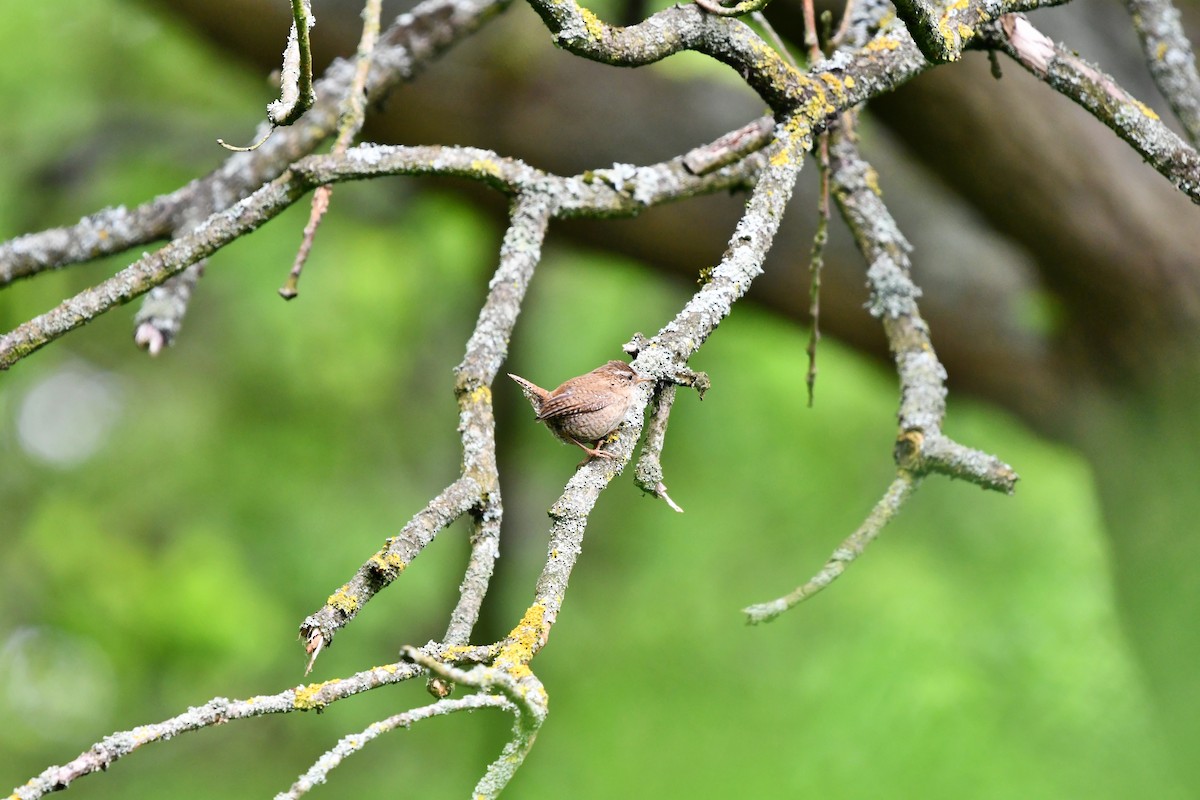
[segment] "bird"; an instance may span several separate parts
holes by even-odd
[[[565,442],[578,446],[589,455],[582,464],[593,458],[612,459],[616,455],[599,449],[599,442],[615,430],[624,418],[632,402],[636,386],[655,379],[642,377],[626,362],[613,360],[589,372],[565,381],[551,392],[518,375],[507,373],[521,387],[536,413],[537,421],[544,422],[553,434]],[[593,443],[597,446],[590,447],[584,442]]]

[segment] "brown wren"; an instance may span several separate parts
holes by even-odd
[[[635,387],[640,383],[653,381],[653,379],[640,377],[628,363],[614,360],[585,374],[569,379],[552,391],[548,391],[519,376],[509,373],[509,377],[519,384],[536,412],[536,419],[544,423],[559,439],[582,448],[590,457],[615,458],[613,454],[586,445],[585,442],[599,443],[619,426],[632,403]]]

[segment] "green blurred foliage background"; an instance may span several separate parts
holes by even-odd
[[[509,792],[513,797],[676,797],[1183,798],[1166,765],[1147,703],[1116,623],[1095,497],[1084,463],[990,409],[952,400],[949,433],[1008,459],[1024,478],[1014,498],[931,479],[885,536],[832,590],[767,627],[746,628],[737,609],[782,593],[816,570],[890,481],[896,381],[885,369],[826,340],[815,409],[804,408],[805,330],[743,304],[694,360],[715,382],[704,402],[684,392],[672,420],[664,467],[683,516],[639,494],[626,474],[600,500],[564,611],[535,667],[550,692],[552,715]],[[0,783],[16,786],[48,765],[67,761],[106,733],[171,716],[212,697],[273,693],[303,680],[297,624],[458,471],[452,377],[494,265],[500,230],[435,184],[401,179],[338,188],[295,302],[277,299],[308,211],[300,207],[212,258],[177,347],[153,361],[132,348],[130,307],[77,332],[0,377]],[[250,130],[271,92],[168,21],[116,0],[74,4],[1,1],[0,238],[71,221],[108,204],[135,204],[205,173],[223,158],[214,140]],[[317,713],[241,722],[150,747],[70,789],[77,796],[260,797],[283,789],[338,737],[427,699],[419,684],[368,693]],[[632,264],[573,249],[552,235],[512,345],[509,368],[548,386],[614,356],[634,331],[654,332],[693,290]],[[502,637],[527,604],[545,551],[546,511],[579,457],[536,426],[515,385],[496,386],[505,516],[501,562],[476,640]],[[463,797],[504,742],[509,720],[485,713],[438,720],[381,739],[346,763],[316,796],[386,793],[403,786],[424,797]],[[466,555],[463,526],[449,530],[321,656],[316,681],[396,660],[399,645],[440,637]],[[0,322],[6,330],[130,262],[130,255],[21,282],[0,293]],[[37,454],[37,435],[97,438],[95,450],[66,461]]]

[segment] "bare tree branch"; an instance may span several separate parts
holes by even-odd
[[[352,84],[355,65],[337,60],[314,87],[319,98],[306,115],[306,124],[281,131],[255,152],[234,154],[210,175],[131,210],[121,207],[101,211],[69,226],[21,236],[0,245],[0,286],[42,271],[117,253],[167,237],[185,223],[184,216],[198,213],[200,219],[224,209],[283,172],[293,161],[311,152],[337,128],[341,101]],[[381,37],[368,83],[367,102],[380,98],[397,85],[418,75],[432,60],[507,7],[511,0],[428,0],[397,19]]]
[[[1200,155],[1163,124],[1154,111],[1131,96],[1108,75],[1042,34],[1021,14],[1003,16],[998,23],[1004,34],[993,42],[1034,75],[1087,110],[1129,144],[1157,170],[1195,203],[1200,204]]]
[[[366,112],[366,92],[369,73],[379,34],[381,7],[382,0],[366,0],[363,11],[363,29],[356,56],[354,76],[344,99],[338,126],[338,133],[332,152],[339,154],[344,153],[357,136],[364,123]],[[329,206],[332,187],[324,184],[314,192],[309,221],[305,228],[302,243],[285,284],[280,290],[280,295],[286,299],[297,297],[300,274],[311,250],[317,229]]]
[[[946,372],[936,356],[926,324],[916,306],[920,291],[911,280],[908,253],[912,250],[883,203],[870,165],[862,158],[852,138],[852,122],[848,117],[831,141],[831,178],[839,207],[869,265],[867,273],[871,293],[870,312],[882,321],[894,357],[901,388],[898,432],[895,449],[897,476],[861,527],[849,536],[814,577],[783,597],[744,609],[751,624],[769,621],[828,586],[857,558],[898,512],[926,474],[936,472],[971,481],[983,487],[1011,493],[1019,477],[1012,468],[994,456],[961,445],[941,433],[945,414]]]
[[[819,153],[839,208],[867,262],[870,313],[880,320],[894,357],[901,393],[894,449],[896,476],[870,514],[814,576],[784,597],[745,609],[751,623],[769,620],[832,583],[866,549],[929,473],[940,473],[1011,494],[1019,477],[998,457],[960,444],[944,433],[947,376],[916,302],[921,292],[910,277],[909,245],[879,194],[875,175],[853,142],[855,108],[939,63],[958,61],[967,46],[1002,49],[1047,83],[1090,110],[1195,202],[1200,202],[1200,157],[1104,73],[1055,45],[1015,12],[1057,3],[1034,0],[963,0],[948,6],[910,0],[897,3],[899,22],[879,0],[856,2],[823,59],[810,6],[805,20],[810,69],[805,73],[734,16],[763,7],[757,0],[726,7],[710,0],[664,9],[629,27],[610,26],[574,1],[529,0],[558,45],[577,56],[612,65],[640,66],[689,49],[732,67],[773,112],[706,145],[648,167],[622,163],[563,177],[480,147],[351,145],[362,129],[369,100],[376,99],[504,8],[508,0],[427,0],[379,36],[379,1],[365,0],[357,61],[335,63],[315,86],[318,99],[300,125],[273,137],[255,152],[233,155],[211,175],[131,211],[111,209],[72,225],[0,244],[0,284],[172,236],[172,242],[0,338],[0,370],[135,296],[152,293],[139,319],[137,341],[153,351],[171,343],[207,256],[267,222],[315,188],[312,212],[284,295],[291,295],[335,182],[398,175],[448,175],[488,186],[510,197],[510,216],[488,292],[454,378],[462,452],[461,473],[376,552],[300,626],[310,665],[375,595],[396,580],[441,531],[463,516],[471,520],[471,550],[443,640],[403,651],[407,660],[339,679],[240,701],[219,699],[163,722],[108,736],[67,765],[50,768],[16,791],[15,798],[36,798],[107,766],[143,744],[233,719],[320,708],[357,693],[427,674],[436,702],[387,717],[334,745],[282,797],[299,797],[379,734],[431,717],[480,708],[501,708],[514,716],[512,736],[476,786],[476,797],[495,798],[523,762],[548,714],[548,693],[531,666],[557,620],[599,495],[629,464],[645,423],[647,436],[635,481],[678,512],[663,483],[662,455],[677,385],[706,389],[709,379],[688,363],[762,274],[805,159],[818,135],[831,134]],[[637,373],[654,379],[640,388],[605,454],[578,467],[551,508],[546,559],[524,614],[506,636],[487,645],[470,643],[498,553],[502,516],[492,392],[553,220],[629,216],[656,205],[711,192],[746,189],[750,196],[722,256],[680,311],[650,339],[638,333],[626,347]],[[312,93],[308,0],[293,0],[294,19],[280,101],[269,108],[269,126],[297,121]],[[331,154],[310,154],[337,130]],[[448,697],[457,685],[476,690],[456,700]],[[825,240],[818,238],[812,262],[819,267]]]
[[[1197,71],[1194,50],[1181,25],[1179,12],[1169,0],[1127,0],[1126,4],[1141,42],[1148,67],[1161,93],[1171,106],[1184,128],[1193,146],[1200,145],[1200,75]]]
[[[35,800],[49,793],[64,789],[80,777],[108,769],[114,762],[147,744],[170,740],[180,734],[234,721],[267,715],[322,709],[327,705],[357,694],[408,680],[421,674],[416,664],[401,662],[367,670],[348,677],[286,690],[275,695],[250,697],[244,700],[234,700],[218,697],[203,705],[161,722],[144,725],[107,736],[67,764],[49,768],[13,791],[13,797],[22,800]]]
[[[481,693],[476,693],[457,699],[443,699],[431,704],[395,715],[373,723],[362,731],[343,737],[337,744],[324,754],[286,791],[276,795],[276,800],[295,800],[327,780],[330,772],[344,761],[346,757],[359,751],[380,735],[401,728],[409,728],[419,721],[462,711],[472,711],[483,708],[498,708],[517,715],[517,707],[505,697]]]

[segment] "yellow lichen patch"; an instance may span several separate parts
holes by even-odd
[[[773,167],[781,167],[787,165],[790,160],[790,156],[789,151],[785,148],[781,148],[770,157],[770,165]]]
[[[347,583],[340,588],[327,599],[326,605],[348,615],[357,611],[360,606],[360,602],[355,596],[351,594]]]
[[[757,40],[750,45],[754,55],[754,60],[752,64],[752,71],[764,74],[771,74],[772,84],[781,81],[801,81],[805,79],[804,73],[782,59],[777,51],[762,40]],[[781,71],[784,76],[778,76]]]
[[[1140,101],[1133,99],[1131,103],[1136,107],[1148,118],[1156,121],[1160,119],[1159,115],[1149,107]]]
[[[520,679],[531,674],[528,665],[545,631],[544,613],[546,608],[538,602],[529,607],[521,620],[506,638],[506,643],[500,651],[494,663],[496,667],[505,671],[515,678]]]
[[[882,197],[882,191],[878,181],[878,174],[874,168],[868,167],[864,175],[864,181],[868,189],[873,192],[876,196]]]
[[[829,102],[827,94],[821,85],[812,82],[813,91],[810,97],[801,105],[802,115],[792,119],[798,120],[802,117],[805,121],[805,128],[811,127],[807,121],[817,121],[835,112],[835,107]],[[787,130],[794,136],[807,134],[807,130],[801,131],[798,127],[789,123]]]
[[[845,87],[842,81],[838,79],[835,75],[829,72],[822,72],[818,76],[824,85],[829,88],[838,99],[840,101],[844,100],[846,95]]]
[[[1163,60],[1168,50],[1168,46],[1164,41],[1157,46],[1155,54],[1155,59],[1159,61]]]
[[[483,173],[497,177],[501,177],[501,171],[500,167],[495,161],[488,159],[475,159],[470,162],[470,169],[477,173]]]
[[[490,403],[492,399],[492,394],[489,386],[483,385],[471,391],[468,396],[468,401],[473,404]]]
[[[469,645],[454,645],[445,648],[442,652],[440,657],[443,662],[453,662],[459,659],[459,657],[466,655],[472,652],[475,648]]]
[[[878,37],[866,45],[865,50],[868,52],[883,52],[892,51],[900,47],[900,40],[890,37]]]
[[[323,688],[334,681],[311,684],[307,686],[299,687],[294,690],[293,707],[299,710],[319,710],[323,708],[327,705],[326,701],[319,699],[318,696]]]
[[[370,558],[369,562],[375,570],[389,579],[393,579],[403,572],[406,568],[407,564],[398,554],[384,550],[377,553]]]
[[[802,104],[801,109],[803,113],[792,116],[784,125],[784,129],[790,142],[801,142],[799,151],[807,150],[809,145],[807,141],[812,127],[810,120],[819,119],[832,113],[835,109],[826,102],[824,92],[814,83],[814,92],[817,96]],[[770,165],[777,168],[788,165],[798,151],[792,147],[781,147],[770,159]]]
[[[968,8],[968,0],[955,0],[946,10],[938,23],[938,31],[947,49],[955,49],[954,37],[955,31],[959,38],[959,45],[964,41],[974,36],[974,31],[969,27],[960,23],[952,30],[950,18],[957,12]]]
[[[593,39],[598,40],[601,38],[604,30],[604,24],[593,12],[588,9],[583,7],[579,7],[579,13],[589,34]]]

